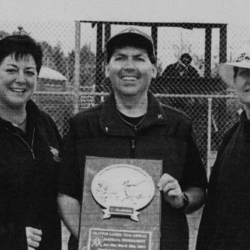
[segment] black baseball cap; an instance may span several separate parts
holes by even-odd
[[[145,33],[137,29],[133,28],[128,28],[115,35],[108,40],[106,45],[107,61],[109,62],[113,54],[115,49],[120,48],[127,46],[131,46],[137,48],[142,48],[146,50],[148,54],[150,60],[152,64],[155,64],[156,62],[154,48],[152,37]]]

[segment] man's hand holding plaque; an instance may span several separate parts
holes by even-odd
[[[189,203],[189,199],[187,195],[184,193],[183,192],[179,184],[179,182],[170,175],[165,173],[166,174],[163,174],[157,185],[159,189],[159,190],[163,192],[163,196],[166,201],[173,207],[180,210],[185,210]]]

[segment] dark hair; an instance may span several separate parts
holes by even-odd
[[[233,67],[234,75],[234,81],[236,77],[239,69],[240,68],[235,66]]]
[[[41,46],[34,39],[27,35],[11,35],[13,36],[8,36],[0,40],[0,64],[2,63],[4,59],[10,55],[14,56],[15,59],[18,60],[28,55],[31,55],[34,59],[35,60],[37,73],[39,74],[42,64],[42,60],[43,54]]]

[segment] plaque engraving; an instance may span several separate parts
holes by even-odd
[[[85,167],[83,193],[81,208],[80,228],[79,245],[78,250],[125,250],[129,249],[156,250],[160,250],[161,198],[160,191],[155,188],[162,174],[162,161],[156,160],[120,159],[92,157],[87,157]]]
[[[89,243],[88,249],[91,250],[117,250],[115,249],[125,250],[129,249],[131,250],[135,249],[148,250],[150,249],[151,239],[151,237],[152,233],[143,231],[144,232],[137,231],[115,230],[101,229],[95,228],[97,229],[90,229],[89,238],[88,245]]]
[[[146,206],[152,199],[154,195],[155,191],[155,185],[150,175],[145,171],[140,168],[133,165],[125,164],[116,164],[105,167],[104,169],[97,173],[92,182],[91,188],[92,194],[97,202],[101,205],[108,209],[103,209],[104,215],[103,219],[109,218],[113,214],[125,215],[130,216],[131,219],[138,221],[138,217],[139,213],[135,211]]]

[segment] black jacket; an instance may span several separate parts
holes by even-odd
[[[212,170],[211,176],[209,181],[208,194],[206,203],[201,220],[196,249],[199,250],[250,250],[250,122],[247,118],[245,112],[243,112],[238,122],[226,133],[222,143],[220,146],[216,160]]]
[[[181,76],[178,70],[178,62],[176,63],[168,65],[162,74],[162,77],[189,77],[187,78],[195,77],[199,77],[199,75],[197,71],[193,66],[189,65],[187,66],[186,70],[185,70],[183,75]]]
[[[57,211],[57,205],[56,201],[57,195],[57,177],[60,160],[58,153],[61,146],[61,139],[55,124],[49,115],[39,110],[37,106],[31,100],[26,105],[27,113],[27,135],[23,131],[13,126],[10,122],[0,119],[0,250],[27,250],[27,242],[24,228],[28,226],[43,230],[42,240],[40,244],[39,250],[61,250],[61,229],[60,220]]]
[[[150,159],[163,160],[163,172],[171,175],[179,181],[183,189],[194,186],[204,188],[206,187],[206,174],[196,145],[192,127],[192,122],[185,114],[170,107],[160,104],[156,98],[149,92],[148,99],[148,108],[146,116],[136,132],[126,125],[119,116],[116,107],[114,94],[111,94],[104,103],[85,111],[81,112],[71,119],[71,127],[65,143],[60,183],[60,192],[68,195],[77,199],[81,198],[82,185],[85,156],[90,156],[120,158]],[[188,249],[188,226],[185,215],[172,207],[166,202],[162,201],[162,226],[161,249],[168,249],[179,250]]]

